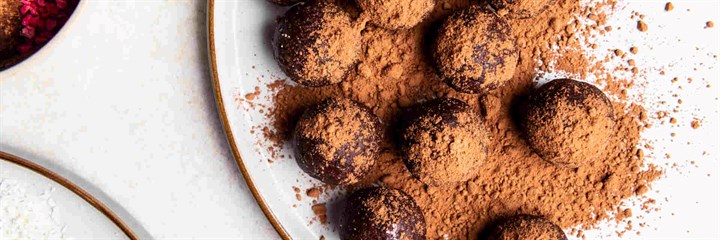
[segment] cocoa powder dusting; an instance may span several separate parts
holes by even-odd
[[[647,186],[662,173],[654,165],[646,165],[638,147],[648,113],[639,105],[623,101],[628,99],[622,92],[634,82],[613,77],[611,71],[602,67],[603,60],[585,55],[583,48],[588,48],[593,44],[584,40],[604,30],[606,15],[599,9],[614,6],[615,1],[607,1],[588,6],[581,5],[578,0],[559,0],[542,13],[530,19],[507,19],[518,50],[517,65],[513,76],[500,87],[485,94],[477,95],[464,94],[454,91],[438,78],[426,49],[428,36],[434,25],[454,11],[470,7],[470,0],[448,0],[439,2],[427,18],[414,28],[400,31],[388,30],[368,24],[361,33],[362,47],[357,67],[339,84],[318,88],[309,88],[288,84],[276,85],[275,105],[270,114],[275,128],[268,132],[287,142],[295,122],[304,109],[328,97],[345,97],[359,102],[371,109],[382,121],[387,133],[391,133],[403,109],[420,102],[440,97],[450,97],[462,100],[478,113],[485,124],[488,137],[488,155],[486,161],[479,166],[474,177],[464,182],[439,186],[426,185],[410,174],[402,160],[398,147],[391,138],[392,134],[386,134],[381,153],[370,175],[356,187],[379,183],[387,187],[400,189],[412,196],[422,210],[427,223],[427,239],[447,238],[452,239],[476,238],[480,232],[496,219],[519,214],[541,215],[563,228],[590,229],[602,221],[616,219],[614,214],[622,201],[647,190]],[[583,79],[593,74],[610,98],[614,116],[613,137],[608,140],[604,158],[581,165],[577,168],[564,168],[542,160],[528,145],[515,117],[518,100],[532,92],[537,79],[545,72],[561,71]]]
[[[362,9],[364,14],[370,19],[370,22],[384,28],[393,29],[405,29],[413,27],[425,18],[435,5],[435,0],[357,0],[358,7]]]

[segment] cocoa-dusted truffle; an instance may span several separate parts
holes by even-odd
[[[439,74],[446,83],[459,92],[468,93],[483,93],[501,86],[513,76],[518,60],[518,54],[509,24],[497,15],[479,6],[473,6],[458,11],[450,15],[440,26],[432,50],[432,56]]]
[[[530,145],[540,156],[547,161],[569,167],[577,167],[585,162],[598,160],[605,156],[606,145],[612,135],[614,123],[613,110],[611,103],[604,93],[593,85],[586,83],[569,79],[556,79],[542,86],[529,96],[525,113],[521,123]]]
[[[281,68],[291,79],[304,86],[316,87],[334,84],[342,81],[350,69],[356,64],[360,52],[361,42],[360,30],[355,26],[349,14],[333,3],[319,0],[293,6],[281,19],[275,37],[275,55]]]
[[[567,237],[560,227],[544,217],[528,215],[520,215],[511,218],[493,227],[488,238],[490,240],[537,240],[541,239],[546,240],[567,240]]]
[[[379,153],[380,129],[380,120],[367,108],[352,100],[341,98],[330,98],[319,104],[306,110],[298,122],[294,131],[294,138],[298,154],[297,161],[301,168],[311,176],[329,184],[348,184],[356,182],[366,175],[373,165]]]
[[[347,240],[384,239],[393,239],[424,240],[426,233],[426,224],[422,211],[413,199],[413,198],[400,190],[381,187],[372,187],[374,188],[363,189],[352,193],[348,198],[341,226],[341,238]]]
[[[401,144],[401,150],[404,162],[412,174],[426,184],[437,186],[453,182],[465,181],[473,177],[477,174],[479,166],[487,159],[487,149],[485,140],[489,137],[482,124],[478,114],[471,109],[465,102],[452,98],[439,98],[434,100],[418,105],[409,110],[408,117],[402,121]]]
[[[521,19],[534,17],[546,10],[549,6],[554,4],[557,0],[489,0],[489,4],[494,7],[497,11],[499,15],[511,18],[517,18]]]
[[[424,19],[433,9],[435,5],[435,0],[356,0],[359,6],[370,18],[370,22],[381,27],[388,29],[403,29],[412,28]]]
[[[5,58],[15,52],[15,47],[17,43],[17,39],[19,38],[22,27],[21,22],[21,15],[20,8],[22,4],[20,0],[0,0],[0,58]],[[0,59],[0,65],[2,65],[2,59]]]

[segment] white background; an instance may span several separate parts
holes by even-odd
[[[85,0],[85,4],[57,39],[35,57],[19,66],[0,73],[0,150],[16,154],[42,164],[84,187],[111,207],[143,237],[165,238],[273,238],[277,236],[254,202],[231,156],[217,116],[208,69],[206,26],[206,2],[201,0],[165,1],[158,0],[134,1]],[[685,124],[676,129],[662,128],[649,132],[657,136],[668,136],[670,131],[678,133],[678,138],[658,137],[657,156],[670,151],[688,154],[689,158],[676,160],[687,165],[661,179],[649,194],[661,201],[672,192],[671,199],[655,217],[664,217],[648,231],[649,237],[661,238],[671,231],[674,238],[693,236],[686,233],[690,229],[699,236],[718,236],[718,197],[718,173],[705,178],[707,172],[718,172],[718,95],[717,60],[701,60],[714,64],[713,75],[705,75],[713,86],[710,90],[686,88],[683,93],[713,91],[715,99],[685,98],[688,112],[680,121]],[[705,20],[718,21],[719,3],[711,1],[674,1],[676,8],[670,17],[662,15],[664,2],[651,1],[641,6],[648,15],[649,36],[657,35],[660,28],[673,28],[673,34],[693,43],[682,45],[691,49],[674,49],[673,38],[648,40],[659,42],[654,50],[641,48],[641,53],[650,54],[679,66],[692,62],[692,48],[698,46],[718,52],[718,27],[705,31],[701,28]],[[699,156],[698,145],[687,147],[683,142],[709,142],[711,158]],[[687,123],[693,116],[705,117],[703,127],[695,132],[688,131]],[[626,43],[606,43],[608,48],[626,48]],[[631,41],[645,41],[643,35],[628,35]],[[651,80],[670,84],[653,72]],[[688,160],[698,160],[698,171]],[[644,92],[648,97],[664,93]],[[672,53],[689,54],[682,59]],[[703,221],[696,221],[698,215],[706,216]],[[687,20],[687,25],[672,25]],[[698,199],[699,194],[709,197]]]

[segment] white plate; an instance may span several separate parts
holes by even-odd
[[[0,152],[0,239],[128,239],[135,234],[131,232],[126,235],[123,230],[128,231],[127,226],[103,204],[80,188],[46,169],[40,167],[20,158]]]
[[[656,127],[645,132],[643,138],[653,141],[655,149],[651,160],[663,166],[667,163],[680,165],[668,170],[662,179],[656,182],[648,195],[660,201],[661,211],[643,217],[650,227],[638,229],[644,238],[720,238],[717,228],[720,224],[718,207],[720,188],[718,180],[720,169],[717,159],[720,154],[718,135],[719,115],[718,89],[720,88],[717,58],[703,53],[710,52],[718,54],[720,39],[717,28],[703,29],[705,21],[711,20],[717,22],[720,15],[720,3],[709,1],[691,1],[675,2],[675,11],[667,13],[663,10],[665,2],[651,1],[632,1],[619,4],[624,7],[609,20],[610,25],[623,27],[607,35],[608,41],[601,42],[599,49],[626,49],[635,44],[643,51],[634,58],[639,62],[648,62],[647,66],[674,65],[664,69],[678,76],[706,77],[694,80],[713,84],[710,89],[701,84],[689,85],[678,91],[670,82],[671,76],[659,76],[660,69],[650,69],[646,78],[635,80],[648,86],[630,90],[632,95],[645,97],[646,106],[651,112],[670,109],[670,106],[652,105],[659,99],[671,99],[671,93],[680,93],[684,102],[681,112],[672,114],[683,124],[677,126],[656,123]],[[209,15],[210,54],[217,101],[228,139],[238,164],[259,204],[271,222],[282,237],[300,239],[337,238],[337,233],[329,227],[313,221],[310,198],[297,201],[291,189],[298,187],[303,190],[320,184],[301,171],[294,160],[267,162],[273,155],[265,149],[271,143],[256,131],[251,135],[254,126],[266,125],[270,120],[263,113],[235,101],[236,97],[260,90],[261,95],[253,101],[257,104],[271,104],[264,96],[272,94],[265,85],[284,77],[272,55],[270,42],[276,19],[286,9],[271,4],[264,0],[210,0]],[[630,19],[632,9],[638,9],[644,14],[651,30],[642,34],[635,29],[636,21]],[[599,230],[585,231],[587,238],[614,237],[616,228],[601,225]],[[695,131],[688,125],[693,119],[702,119],[702,127]],[[662,157],[666,153],[677,157],[667,160]],[[671,142],[670,132],[679,134]],[[703,190],[698,190],[689,186],[703,186]],[[287,148],[283,154],[292,154]],[[634,231],[627,234],[634,236]]]

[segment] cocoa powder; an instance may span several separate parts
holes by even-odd
[[[405,29],[413,27],[425,18],[430,11],[435,7],[435,0],[358,0],[357,2],[360,9],[362,9],[364,15],[369,18],[370,22],[384,28],[393,29]]]
[[[615,216],[622,201],[647,191],[649,184],[662,173],[657,168],[644,162],[642,150],[638,146],[648,113],[638,104],[623,102],[628,99],[623,91],[634,82],[614,77],[612,71],[602,67],[603,60],[586,55],[583,49],[594,45],[586,39],[606,31],[606,16],[600,9],[604,7],[612,8],[615,4],[612,0],[583,7],[577,0],[559,0],[542,13],[530,19],[509,19],[518,50],[519,57],[514,76],[501,87],[482,95],[461,94],[451,89],[438,78],[426,50],[430,31],[435,24],[454,11],[468,7],[475,1],[463,0],[440,1],[426,20],[414,28],[400,31],[389,30],[369,25],[361,32],[362,48],[359,63],[341,83],[321,88],[308,88],[284,83],[273,86],[276,91],[274,99],[275,104],[269,111],[274,127],[266,133],[282,142],[286,141],[297,117],[304,109],[328,97],[347,97],[368,106],[385,124],[386,134],[381,153],[370,176],[351,188],[377,183],[402,190],[412,196],[426,216],[428,238],[473,239],[494,220],[518,214],[542,215],[563,228],[589,229],[606,220],[621,219],[623,215]],[[582,165],[574,169],[561,167],[542,160],[529,146],[518,125],[517,114],[519,100],[530,93],[543,73],[555,71],[576,75],[582,79],[592,75],[601,80],[595,83],[604,86],[605,93],[611,96],[615,122],[612,131],[614,135],[607,143],[605,158]],[[489,137],[487,160],[478,168],[476,176],[465,182],[440,186],[427,185],[411,175],[402,160],[398,147],[391,139],[393,129],[404,108],[436,97],[450,97],[463,100],[479,113],[486,126]],[[647,204],[656,202],[648,199]]]

